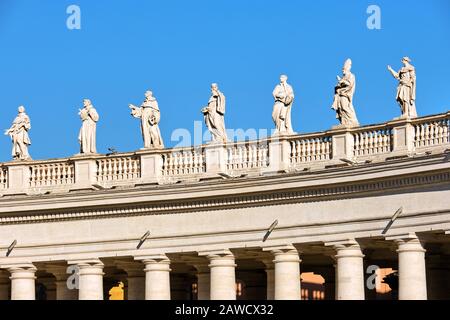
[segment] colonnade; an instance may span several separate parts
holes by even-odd
[[[166,254],[152,256],[134,257],[135,261],[119,263],[120,268],[126,271],[127,278],[127,295],[129,300],[171,300],[171,261]],[[199,300],[236,300],[236,257],[230,249],[210,252],[198,252],[200,256],[205,258],[206,263],[197,263],[193,265],[197,273],[197,291]],[[300,283],[301,253],[294,245],[263,248],[262,252],[268,253],[271,258],[260,261],[265,265],[267,283],[266,294],[268,300],[300,300],[301,281]],[[365,300],[364,254],[359,243],[355,239],[324,244],[334,250],[335,283],[327,288],[335,291],[335,299],[340,300]],[[415,299],[427,299],[425,251],[423,244],[417,236],[413,235],[389,238],[397,245],[399,284],[399,300]],[[78,299],[83,300],[104,300],[103,285],[104,265],[100,259],[66,261],[70,265],[78,266],[78,290],[69,288],[67,266],[49,264],[45,271],[54,275],[56,281],[56,300]],[[7,299],[9,295],[12,300],[35,300],[36,273],[37,269],[32,263],[11,265],[6,268],[9,274],[4,271],[0,271],[0,299]]]

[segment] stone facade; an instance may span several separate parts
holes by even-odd
[[[370,299],[367,268],[372,265],[398,270],[398,299],[450,298],[450,172],[449,113],[412,119],[399,119],[377,125],[336,129],[319,133],[300,135],[280,135],[256,141],[207,145],[195,147],[141,151],[108,155],[81,155],[70,158],[44,161],[14,161],[0,164],[0,251],[6,253],[0,256],[0,299],[34,299],[43,297],[37,287],[43,285],[46,299],[104,299],[111,286],[123,281],[126,299],[301,299],[301,272],[315,272],[325,279],[325,298],[348,299]],[[71,265],[78,271],[74,279],[67,269]],[[268,229],[275,221],[279,223],[268,234]],[[67,284],[73,280],[75,287],[71,291]]]

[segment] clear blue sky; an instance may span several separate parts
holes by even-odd
[[[172,131],[177,128],[193,129],[194,120],[203,120],[200,111],[209,98],[211,82],[217,82],[227,98],[226,126],[230,128],[272,128],[271,111],[273,102],[271,93],[281,73],[287,73],[296,95],[292,113],[294,130],[301,133],[325,130],[336,124],[335,114],[330,108],[337,74],[341,73],[342,64],[347,57],[352,58],[357,85],[354,103],[361,124],[384,122],[398,116],[400,111],[395,99],[396,82],[386,70],[387,63],[398,71],[402,55],[408,55],[417,69],[417,107],[419,115],[450,111],[450,1],[356,0],[336,1],[192,0],[188,1],[88,0],[0,0],[0,100],[1,108],[0,129],[8,128],[21,104],[25,105],[32,122],[30,154],[35,159],[71,156],[79,151],[77,139],[80,122],[77,113],[85,97],[90,98],[100,114],[97,145],[99,152],[105,153],[111,145],[120,151],[138,150],[142,145],[138,121],[129,115],[128,103],[140,104],[146,89],[152,89],[159,102],[162,114],[161,129],[166,146],[175,145],[170,140]],[[66,7],[75,3],[81,7],[81,30],[69,30],[66,26]],[[366,26],[367,8],[371,3],[381,7],[381,30],[369,30]],[[9,137],[0,135],[0,161],[9,161],[11,142]]]

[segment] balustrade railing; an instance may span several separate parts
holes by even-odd
[[[392,134],[392,128],[384,126],[371,126],[369,127],[364,127],[356,130],[353,134],[354,143],[353,154],[356,157],[363,156],[367,156],[379,154],[387,153],[392,151],[392,141],[393,143]]]
[[[311,162],[316,161],[323,161],[330,160],[332,156],[332,140],[330,135],[318,134],[316,135],[308,136],[297,136],[293,138],[290,138],[290,145],[291,149],[290,158],[290,163],[295,164]]]
[[[257,141],[252,141],[248,142],[241,142],[235,143],[230,146],[227,146],[226,151],[226,169],[229,171],[243,170],[259,168],[264,168],[268,166],[269,162],[268,145],[266,141],[264,141],[261,143]]]
[[[139,158],[135,156],[111,156],[97,160],[97,180],[100,182],[112,181],[127,180],[138,179],[140,176],[140,167]]]
[[[68,159],[61,159],[38,161],[13,161],[0,164],[0,186],[1,194],[16,194],[22,192],[33,194],[55,188],[58,192],[68,190],[84,190],[100,186],[107,187],[141,184],[168,183],[196,180],[205,173],[208,177],[227,176],[221,174],[236,171],[240,173],[284,172],[298,169],[303,166],[308,167],[334,167],[343,163],[345,159],[367,160],[373,158],[380,162],[392,155],[411,155],[416,150],[435,150],[450,149],[450,113],[446,113],[408,120],[399,119],[382,124],[347,129],[343,128],[315,133],[289,136],[223,144],[210,144],[199,146],[106,155],[78,156]]]
[[[4,189],[8,187],[8,176],[7,167],[2,167],[4,166],[0,167],[0,189]]]
[[[50,162],[35,164],[29,166],[29,187],[41,187],[56,186],[61,185],[70,184],[74,183],[74,166],[73,162],[66,161],[62,162]]]
[[[449,143],[449,133],[450,117],[447,115],[441,115],[433,117],[429,117],[418,119],[413,122],[414,130],[414,148],[424,148],[432,146],[441,145]]]
[[[188,148],[181,148],[165,150],[162,154],[162,176],[176,176],[200,174],[206,172],[205,155],[203,147],[190,147]]]

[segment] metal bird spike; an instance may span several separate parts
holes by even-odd
[[[136,248],[137,249],[139,249],[148,237],[150,235],[150,231],[147,231],[140,239],[140,240]]]
[[[17,244],[17,240],[14,240],[8,248],[6,253],[6,257],[8,257],[16,245]]]
[[[271,225],[267,231],[263,239],[263,243],[264,242],[268,239],[269,236],[278,224],[278,220],[275,220]]]

